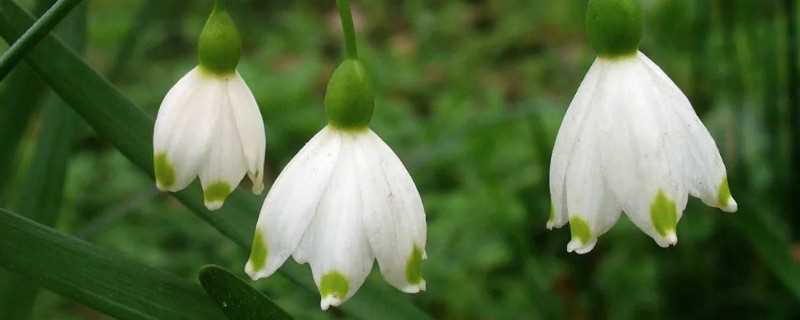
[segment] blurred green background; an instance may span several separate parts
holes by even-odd
[[[796,11],[794,0],[644,0],[647,27],[641,49],[660,65],[688,95],[721,149],[740,211],[727,215],[692,199],[678,228],[679,246],[663,250],[624,218],[585,256],[566,254],[569,230],[545,231],[549,203],[548,168],[550,153],[563,113],[595,56],[584,33],[585,1],[536,1],[524,0],[470,1],[352,1],[361,52],[378,90],[373,127],[406,163],[422,195],[428,218],[428,257],[423,268],[429,291],[409,298],[437,319],[799,319],[799,297],[779,270],[796,269],[800,253],[800,216],[797,211],[800,140],[798,85]],[[247,257],[232,243],[168,195],[157,193],[153,182],[84,123],[67,149],[69,160],[57,228],[150,265],[193,280],[202,265],[215,263],[240,272]],[[267,181],[274,179],[286,163],[325,122],[322,103],[326,81],[344,54],[335,1],[231,0],[229,6],[243,36],[244,51],[239,70],[258,99],[267,128]],[[61,27],[64,40],[80,34],[82,9],[86,19],[86,61],[153,116],[167,90],[196,63],[195,41],[210,10],[212,1],[88,0]],[[31,75],[24,86],[32,91],[29,101],[15,101],[0,108],[30,108],[30,120],[0,129],[23,133],[20,144],[2,150],[0,207],[15,209],[32,200],[20,194],[49,106],[61,102]],[[346,318],[344,312],[318,312],[318,297],[285,280],[271,278],[254,283],[298,319]],[[35,300],[34,319],[110,319],[103,314],[46,291]],[[34,13],[36,1],[22,1]],[[792,259],[771,259],[791,254]]]

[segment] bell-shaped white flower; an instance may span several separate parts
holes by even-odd
[[[235,189],[246,174],[252,182],[254,193],[260,193],[263,189],[263,171],[266,139],[264,125],[256,100],[248,87],[236,70],[239,59],[241,45],[238,32],[224,7],[224,2],[218,0],[200,36],[199,47],[200,65],[189,72],[168,92],[161,105],[156,120],[153,140],[155,178],[159,190],[175,192],[184,189],[199,175],[204,192],[205,205],[211,210],[219,209],[229,194]]]
[[[738,210],[730,192],[725,167],[713,138],[697,116],[688,99],[662,70],[638,50],[643,30],[643,15],[640,0],[588,0],[586,19],[589,40],[599,55],[590,69],[572,102],[562,123],[552,156],[550,174],[551,208],[547,229],[564,226],[569,221],[572,237],[566,250],[582,254],[593,250],[599,237],[612,227],[623,212],[644,232],[654,239],[659,246],[666,247],[678,243],[676,228],[686,206],[689,193],[709,205],[731,212]]]
[[[560,227],[569,222],[572,234],[568,247],[569,252],[585,253],[592,250],[598,238],[613,226],[623,211],[644,232],[653,238],[659,246],[666,247],[677,243],[676,227],[686,206],[688,193],[699,198],[708,205],[730,212],[737,211],[737,205],[729,190],[725,167],[715,142],[694,111],[688,99],[660,68],[640,52],[633,55],[611,59],[601,57],[596,60],[586,76],[568,110],[557,137],[551,161],[550,186],[552,201],[551,215],[547,228]]]
[[[405,292],[415,293],[425,289],[426,284],[421,275],[420,264],[425,257],[426,223],[422,201],[413,181],[402,163],[390,148],[372,130],[345,130],[329,125],[311,139],[284,169],[267,195],[256,229],[251,255],[245,270],[254,279],[268,277],[278,269],[291,254],[298,263],[310,263],[315,281],[321,293],[321,307],[337,306],[351,297],[360,287],[371,270],[376,257],[385,281]]]
[[[347,41],[348,58],[334,72],[326,90],[325,107],[329,124],[311,139],[285,167],[272,186],[264,202],[255,231],[249,260],[244,269],[253,280],[270,276],[291,256],[299,263],[309,263],[321,297],[320,305],[323,310],[339,305],[352,297],[361,286],[370,272],[376,259],[385,280],[403,292],[416,293],[426,289],[426,283],[422,276],[421,265],[426,256],[426,220],[422,200],[410,175],[398,157],[368,126],[374,110],[374,98],[365,67],[358,57],[348,1],[337,1]]]
[[[256,100],[238,72],[225,75],[218,75],[197,67],[184,76],[168,93],[162,103],[156,120],[153,143],[154,147],[156,182],[160,190],[175,192],[184,189],[199,175],[204,192],[205,204],[211,211],[220,208],[226,198],[247,174],[253,185],[253,192],[260,193],[263,189],[263,171],[265,151],[265,131],[263,121]]]

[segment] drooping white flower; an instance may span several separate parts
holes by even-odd
[[[158,189],[175,192],[187,187],[198,175],[203,187],[206,206],[212,210],[220,208],[228,195],[240,182],[246,174],[253,183],[253,192],[260,193],[263,189],[263,171],[265,151],[265,131],[263,121],[256,101],[246,84],[237,72],[226,75],[217,75],[197,67],[184,76],[167,94],[159,109],[154,132],[154,147],[156,178]]]
[[[304,146],[283,170],[272,186],[264,202],[256,228],[249,259],[244,269],[252,279],[258,279],[270,276],[291,256],[299,263],[309,263],[321,297],[320,305],[323,310],[339,305],[352,297],[361,286],[370,272],[376,259],[384,279],[393,286],[406,293],[417,293],[427,288],[421,270],[422,260],[426,259],[426,221],[422,200],[410,175],[398,157],[368,126],[374,110],[374,98],[365,67],[358,57],[348,1],[338,1],[347,43],[348,59],[339,65],[329,81],[325,97],[325,105],[328,124]]]
[[[321,295],[321,307],[337,306],[351,297],[360,287],[369,273],[376,258],[385,280],[404,292],[415,293],[425,289],[426,284],[420,272],[421,261],[425,259],[426,225],[423,204],[412,179],[394,152],[372,130],[343,130],[329,125],[312,138],[284,169],[267,195],[256,229],[252,252],[245,271],[254,279],[268,277],[278,269],[290,255],[299,263],[309,263]]]
[[[256,101],[250,90],[235,68],[239,59],[240,43],[239,36],[230,17],[224,9],[223,2],[217,1],[200,37],[199,47],[200,65],[189,72],[168,92],[161,105],[156,120],[153,139],[155,178],[159,190],[175,192],[184,189],[199,175],[204,192],[205,205],[211,210],[219,209],[229,194],[235,189],[246,174],[253,183],[253,192],[260,193],[263,189],[263,171],[265,151],[265,131],[263,121]]]
[[[560,128],[551,160],[550,185],[552,206],[547,228],[561,227],[569,222],[572,236],[567,248],[569,252],[586,253],[593,249],[599,237],[610,229],[624,211],[636,226],[655,240],[658,245],[665,247],[678,243],[676,228],[686,206],[688,195],[698,197],[706,204],[730,212],[737,211],[737,205],[729,190],[725,166],[713,138],[697,116],[688,99],[660,68],[638,50],[638,37],[626,37],[635,40],[631,53],[613,53],[598,49],[601,54],[591,67],[570,106]],[[633,1],[628,0],[590,0],[588,19],[591,33],[593,23],[605,23],[592,6],[615,9],[603,12],[624,12]],[[604,37],[594,48],[612,48]],[[614,50],[625,48],[615,43]],[[627,38],[616,36],[610,39]]]

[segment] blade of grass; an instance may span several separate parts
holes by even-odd
[[[59,0],[17,40],[0,57],[0,80],[4,79],[11,70],[21,61],[23,57],[45,37],[49,34],[52,30],[81,0]],[[2,0],[6,2],[12,0]]]
[[[54,37],[46,37],[26,58],[28,62],[45,81],[102,137],[114,144],[126,157],[152,177],[152,144],[153,120],[74,54],[68,50]],[[195,183],[187,190],[174,194],[178,200],[248,252],[259,209],[257,199],[242,192],[234,192],[221,210],[212,214],[203,206],[199,184]],[[428,315],[412,304],[406,296],[382,283],[370,280],[353,299],[343,305],[342,309],[350,314],[367,319],[375,318],[375,310],[383,310],[382,319],[430,319]],[[10,41],[17,38],[32,22],[30,15],[11,1],[0,1],[0,36]],[[280,273],[310,291],[317,292],[309,272],[295,265],[286,264]]]
[[[68,163],[76,133],[79,128],[80,118],[60,101],[55,101],[45,108],[37,145],[34,157],[18,192],[14,207],[17,212],[44,225],[53,226],[58,219]],[[0,319],[15,319],[22,320],[30,318],[32,309],[39,291],[37,286],[30,285],[28,279],[15,275],[9,275],[5,281],[0,282]],[[65,40],[72,45],[76,51],[82,52],[85,43],[86,25],[86,5],[78,7],[72,15],[65,20],[60,32]]]
[[[144,265],[136,261],[102,249],[76,238],[64,235],[52,229],[0,208],[0,265],[12,271],[29,277],[32,282],[120,319],[220,319],[224,316],[204,293],[197,284],[186,281],[164,272]]]
[[[207,294],[215,300],[220,308],[227,316],[231,320],[257,320],[261,319],[282,320],[292,319],[292,317],[273,303],[269,298],[233,274],[218,266],[210,265],[212,266],[206,266],[200,271],[199,279]]]
[[[79,120],[72,110],[55,105],[51,105],[45,110],[43,129],[36,153],[21,189],[19,200],[15,207],[21,214],[42,224],[50,226],[54,225],[57,219],[61,202],[68,158],[72,146],[73,136]],[[18,276],[12,275],[0,285],[0,297],[0,319],[28,319],[38,291],[36,286],[30,285],[29,280]]]
[[[0,87],[0,150],[5,151],[0,153],[0,177],[7,177],[0,180],[0,204],[4,204],[6,193],[6,188],[13,180],[12,168],[17,157],[18,146],[31,120],[33,114],[38,110],[45,92],[46,87],[31,68],[26,64],[22,64],[12,71],[4,82],[4,86]],[[36,15],[41,15],[56,0],[39,0],[36,4]]]
[[[4,150],[0,154],[0,176],[5,178],[0,180],[0,203],[4,203],[7,196],[6,189],[13,180],[15,170],[13,169],[17,160],[19,145],[34,113],[38,110],[46,88],[28,65],[21,65],[5,80],[5,84],[0,92],[0,150]]]

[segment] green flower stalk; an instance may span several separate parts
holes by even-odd
[[[343,130],[362,130],[367,129],[374,110],[374,97],[371,85],[364,65],[358,56],[358,51],[351,11],[347,0],[338,0],[337,4],[341,15],[343,33],[345,37],[346,60],[337,67],[328,84],[325,99],[326,114],[330,125]]]
[[[624,212],[637,227],[651,237],[661,248],[678,244],[677,228],[690,195],[700,198],[706,204],[728,212],[737,211],[738,205],[730,193],[725,165],[712,136],[695,113],[689,100],[664,72],[638,49],[642,33],[642,11],[638,0],[589,0],[586,21],[590,42],[600,55],[591,67],[570,106],[560,128],[551,159],[550,186],[552,206],[547,228],[559,228],[569,223],[572,237],[567,246],[567,251],[585,254],[594,248],[600,236],[607,232]]]
[[[340,305],[355,294],[371,270],[376,259],[385,280],[403,292],[416,293],[426,289],[421,267],[426,255],[425,250],[427,229],[423,203],[410,174],[397,156],[368,126],[374,110],[374,97],[366,69],[358,56],[353,24],[348,1],[338,0],[346,46],[346,58],[333,73],[327,88],[325,103],[328,125],[310,140],[282,171],[265,200],[254,235],[251,256],[244,269],[254,279],[269,277],[292,255],[298,263],[309,263],[321,297],[320,305],[322,309]]]
[[[199,65],[183,77],[167,94],[162,103],[157,116],[154,133],[154,163],[157,186],[160,190],[174,192],[184,189],[199,175],[204,193],[205,204],[209,210],[219,209],[227,197],[239,184],[246,174],[252,182],[254,194],[263,191],[263,171],[266,143],[264,124],[256,101],[249,88],[236,70],[241,54],[241,41],[239,33],[222,0],[216,0],[215,5],[199,37],[198,46]]]

